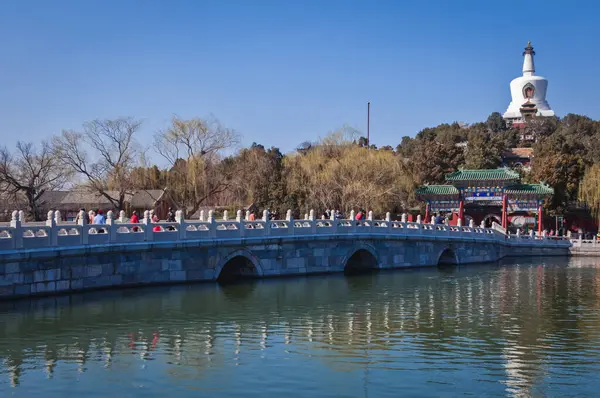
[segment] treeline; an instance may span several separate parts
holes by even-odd
[[[353,209],[364,208],[379,213],[390,211],[400,212],[421,204],[415,199],[415,188],[424,183],[443,183],[445,174],[461,168],[479,169],[499,167],[502,163],[502,153],[510,148],[533,146],[535,157],[531,170],[520,170],[525,182],[544,182],[554,187],[556,193],[548,207],[552,213],[561,214],[573,200],[582,200],[596,210],[600,207],[600,123],[583,116],[569,114],[563,118],[534,119],[523,129],[508,128],[500,114],[492,113],[485,122],[465,126],[457,123],[423,129],[414,138],[403,137],[397,146],[369,147],[366,139],[350,129],[341,129],[314,143],[304,142],[292,153],[284,154],[277,148],[256,144],[240,149],[241,135],[214,120],[173,118],[170,127],[156,133],[151,148],[142,147],[137,139],[142,122],[129,118],[90,121],[79,131],[63,131],[60,135],[38,145],[19,142],[14,150],[0,148],[0,189],[5,200],[25,203],[30,217],[43,220],[41,200],[43,192],[81,186],[107,198],[116,210],[123,208],[127,196],[137,190],[166,188],[174,202],[190,216],[203,206],[223,206],[240,209],[253,202],[259,209],[269,209],[283,215],[287,209],[292,209],[297,217],[310,210],[338,209],[345,213]],[[162,158],[164,167],[154,165],[149,154]]]

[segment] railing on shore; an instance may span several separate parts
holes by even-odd
[[[77,246],[84,245],[97,245],[196,240],[323,235],[344,235],[377,234],[399,236],[423,236],[503,241],[509,240],[513,243],[524,242],[535,242],[541,244],[559,240],[569,244],[569,238],[527,235],[507,235],[500,226],[494,224],[492,228],[475,227],[472,222],[470,226],[456,226],[422,223],[419,216],[416,222],[406,222],[406,215],[402,215],[402,221],[393,221],[388,212],[384,220],[375,220],[371,211],[365,220],[356,221],[352,212],[349,219],[337,219],[333,216],[329,219],[316,219],[313,210],[302,219],[294,219],[288,210],[285,220],[271,220],[267,211],[263,213],[262,219],[251,221],[247,213],[244,218],[239,210],[235,219],[230,220],[226,211],[222,219],[216,220],[211,211],[206,218],[202,212],[199,220],[184,220],[181,211],[176,212],[176,222],[163,222],[153,223],[150,218],[150,212],[146,211],[140,223],[132,223],[127,221],[122,211],[118,219],[113,219],[113,213],[108,211],[106,224],[87,224],[87,214],[80,213],[79,223],[61,221],[60,212],[48,212],[48,218],[45,224],[24,222],[24,212],[14,212],[9,226],[0,226],[0,251],[6,250]]]
[[[571,242],[574,248],[594,248],[598,250],[600,250],[600,243],[596,238],[590,239],[584,239],[580,237],[580,238],[573,239],[572,237]]]

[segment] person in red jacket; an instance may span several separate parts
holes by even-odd
[[[135,223],[135,224],[139,223],[139,219],[136,211],[134,210],[130,219],[130,223]],[[139,230],[138,227],[133,227],[132,230],[133,232],[137,232]]]

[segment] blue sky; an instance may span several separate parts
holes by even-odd
[[[11,146],[18,140],[39,141],[65,129],[78,129],[85,120],[131,116],[145,120],[138,140],[148,145],[155,130],[166,127],[173,113],[185,117],[216,115],[223,124],[242,133],[245,146],[254,141],[286,151],[346,124],[366,132],[366,103],[372,102],[371,134],[373,144],[396,146],[404,135],[414,136],[422,128],[452,121],[473,122],[483,120],[493,111],[504,112],[510,100],[509,81],[521,74],[523,48],[530,39],[536,49],[536,73],[549,78],[548,101],[559,116],[576,112],[600,120],[600,23],[600,3],[592,1],[565,2],[553,1],[356,1],[350,0],[288,1],[239,0],[201,1],[103,0],[56,1],[0,0],[0,133],[4,144]]]

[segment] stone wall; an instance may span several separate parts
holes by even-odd
[[[102,288],[218,280],[224,269],[258,277],[267,277],[342,272],[357,252],[363,253],[358,267],[395,268],[438,265],[442,256],[451,263],[462,264],[496,261],[506,256],[568,255],[569,247],[562,242],[548,242],[549,247],[541,247],[538,241],[531,245],[522,242],[516,245],[501,241],[478,241],[471,239],[443,239],[432,237],[405,237],[378,235],[363,235],[359,237],[345,236],[300,236],[272,238],[139,243],[15,251],[3,254],[0,258],[0,299],[97,289]],[[246,263],[241,269],[232,268],[239,263]]]

